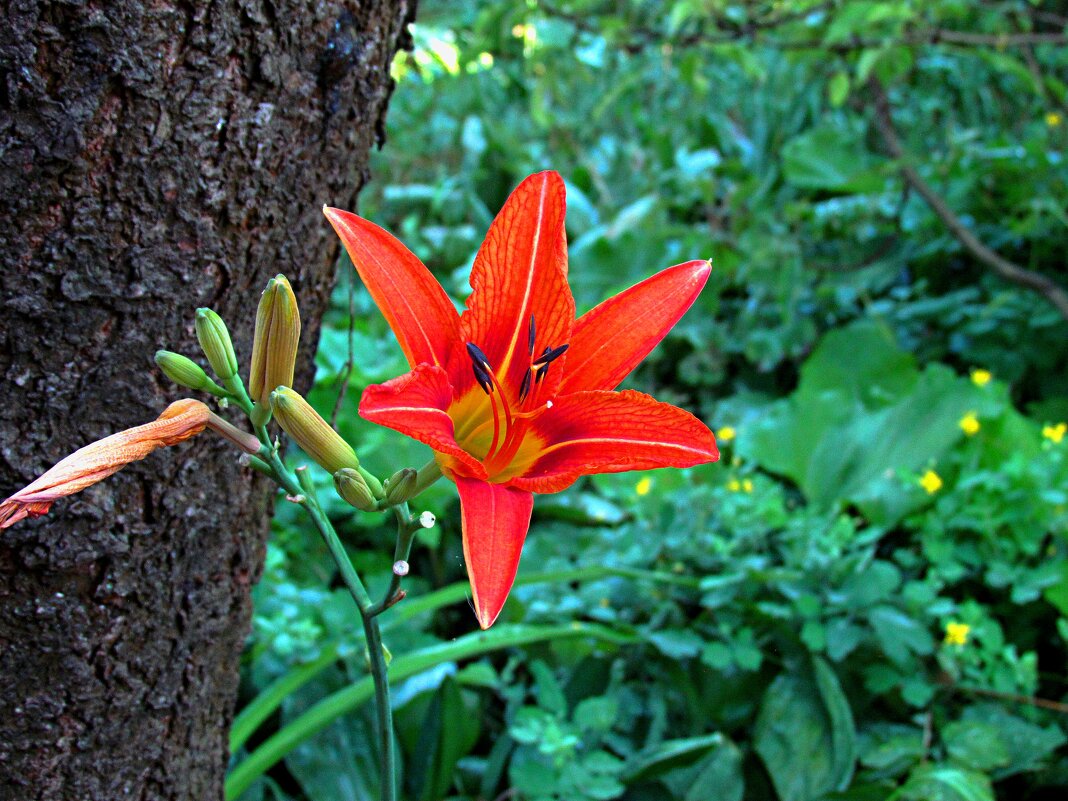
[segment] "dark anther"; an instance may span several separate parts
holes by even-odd
[[[472,361],[481,364],[487,371],[489,367],[489,362],[485,355],[474,343],[468,342],[466,346],[467,351]]]
[[[484,368],[477,362],[472,361],[473,374],[485,393],[490,394],[493,390],[493,384],[491,378]]]
[[[522,402],[525,398],[530,390],[532,378],[532,371],[528,368],[524,375],[519,394],[519,401]]]
[[[531,314],[528,332],[528,349],[531,356],[533,358],[535,344],[536,330],[535,318],[533,314]]]
[[[472,362],[473,373],[477,381],[487,395],[493,391],[493,382],[490,374],[489,363],[482,351],[475,345],[469,342],[465,345]]]
[[[566,352],[569,346],[568,344],[565,344],[550,350],[542,356],[538,361],[544,364],[548,365]]]
[[[537,371],[535,378],[536,382],[540,383],[547,373],[549,366],[548,364],[543,364]]]

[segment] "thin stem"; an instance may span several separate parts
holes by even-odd
[[[391,581],[386,593],[381,602],[373,606],[368,612],[368,617],[374,617],[380,614],[394,604],[400,591],[400,583],[404,574],[397,571],[397,563],[402,561],[407,563],[416,531],[423,526],[418,518],[414,518],[410,513],[407,502],[392,507],[397,521],[397,536],[394,554],[394,569]]]
[[[364,626],[367,645],[367,655],[374,687],[381,758],[381,801],[396,801],[392,716],[386,661],[379,626],[373,610],[374,606],[335,529],[319,504],[307,469],[299,468],[295,473],[287,469],[279,456],[278,449],[271,440],[265,424],[254,426],[262,445],[258,456],[272,471],[274,480],[297,502],[303,507],[316,526],[337,566],[344,582],[358,609]]]
[[[381,763],[380,768],[382,801],[396,801],[392,714],[387,671],[381,634],[377,618],[368,614],[362,613],[370,666],[374,687],[377,724],[380,745]]]

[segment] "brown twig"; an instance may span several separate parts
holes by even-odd
[[[349,270],[348,309],[348,344],[347,359],[345,365],[337,378],[340,388],[332,411],[330,423],[331,427],[336,429],[336,420],[347,393],[350,378],[354,369],[355,353],[355,270]]]
[[[1028,705],[1053,711],[1063,714],[1068,714],[1068,704],[1037,697],[1003,692],[982,688],[954,685],[953,689],[957,691],[977,695]]]
[[[1020,266],[1004,258],[981,242],[918,172],[909,164],[906,153],[893,124],[888,97],[880,81],[873,75],[869,80],[869,88],[874,102],[876,127],[887,149],[894,158],[900,162],[899,168],[904,179],[924,200],[958,242],[984,266],[1007,281],[1039,293],[1049,301],[1067,321],[1068,319],[1068,292],[1046,276]]]

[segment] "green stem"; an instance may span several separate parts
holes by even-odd
[[[381,757],[381,801],[396,801],[392,717],[385,653],[377,620],[372,612],[374,605],[332,524],[318,503],[308,469],[298,469],[296,475],[285,467],[264,424],[254,426],[263,446],[258,456],[272,469],[276,481],[310,516],[334,559],[343,580],[359,611],[364,626],[370,670],[374,686]]]
[[[396,571],[397,563],[402,561],[407,563],[415,534],[421,526],[419,520],[411,516],[407,502],[392,507],[397,521],[397,536],[394,554],[394,570],[390,584],[382,600],[369,610],[369,615],[373,617],[379,615],[398,601],[398,595],[403,574]]]

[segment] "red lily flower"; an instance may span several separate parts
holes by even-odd
[[[667,269],[608,300],[576,320],[574,301],[567,282],[564,184],[554,171],[530,176],[512,193],[490,228],[474,262],[467,308],[461,317],[430,271],[398,239],[366,220],[339,209],[324,209],[364,282],[395,333],[412,369],[409,373],[364,391],[359,410],[363,417],[421,441],[433,448],[443,474],[456,483],[461,499],[463,544],[477,618],[483,630],[495,621],[511,589],[531,517],[533,494],[561,491],[586,474],[694,465],[719,459],[713,432],[692,414],[635,391],[612,391],[665,335],[695,300],[711,272],[708,261],[691,261]]]

